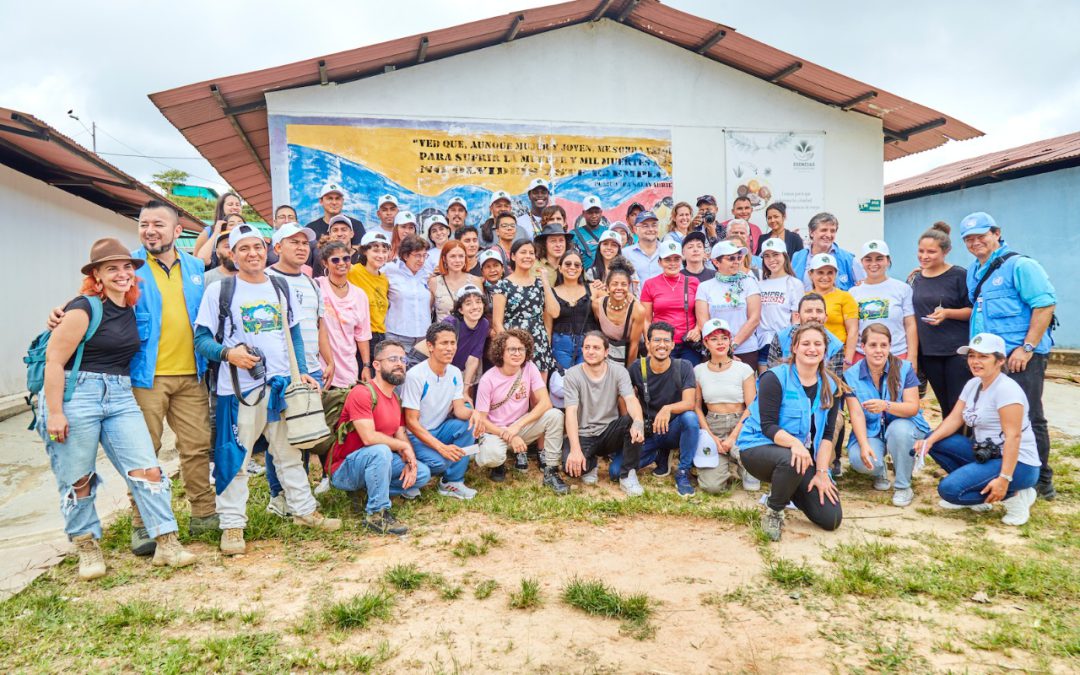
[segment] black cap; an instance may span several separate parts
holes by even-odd
[[[692,231],[685,236],[682,242],[683,249],[689,243],[693,241],[699,241],[708,249],[708,239],[704,232],[697,230],[699,231]]]
[[[707,194],[701,196],[697,199],[696,206],[700,206],[704,203],[713,206],[717,206],[717,202],[715,197],[711,195]]]

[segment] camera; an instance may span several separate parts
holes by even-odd
[[[715,214],[710,211],[706,211],[702,216],[702,221],[705,223],[711,223],[715,221]]]
[[[1002,446],[988,438],[974,443],[972,449],[976,462],[982,464],[994,459],[1000,459],[1002,456]]]
[[[266,376],[265,360],[264,355],[261,350],[256,347],[249,345],[244,345],[249,354],[259,359],[248,371],[253,380],[263,380]]]

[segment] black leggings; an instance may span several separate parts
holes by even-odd
[[[929,356],[920,354],[918,358],[919,367],[933,391],[940,405],[943,418],[948,416],[956,404],[963,388],[972,376],[966,362],[966,356],[957,355],[937,356]]]
[[[630,439],[630,429],[633,419],[628,415],[623,415],[612,422],[597,436],[580,436],[579,441],[582,452],[586,459],[586,473],[596,467],[598,456],[612,456],[622,452],[622,464],[620,470],[620,478],[625,478],[631,469],[635,469],[638,465],[643,444],[634,442]],[[565,468],[570,450],[569,442],[565,441],[563,447],[562,464]]]
[[[791,463],[791,449],[769,444],[744,450],[740,454],[740,462],[749,473],[760,480],[771,483],[771,489],[768,501],[769,508],[778,511],[784,509],[790,501],[813,523],[828,531],[836,530],[840,525],[842,518],[842,510],[839,500],[834,504],[826,497],[822,505],[818,491],[808,492],[809,483],[815,474],[816,468],[812,462],[800,476]]]

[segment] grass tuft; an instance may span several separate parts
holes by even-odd
[[[474,590],[474,597],[479,600],[487,599],[499,586],[498,582],[492,579],[486,579],[479,583]]]
[[[509,598],[509,607],[513,609],[532,609],[540,607],[543,603],[538,582],[535,578],[521,578],[519,590],[512,592]]]
[[[643,639],[655,633],[649,623],[653,610],[653,602],[645,593],[625,596],[598,580],[586,580],[575,578],[564,587],[562,597],[565,602],[590,614],[623,620],[625,630],[637,639]]]
[[[799,563],[783,558],[774,558],[767,561],[767,576],[782,587],[789,590],[807,587],[812,587],[819,582],[819,576],[807,563]]]
[[[387,620],[390,616],[390,609],[394,603],[391,596],[381,593],[365,593],[345,601],[332,604],[325,609],[323,615],[325,623],[339,629],[347,630],[364,628],[374,619]]]
[[[418,570],[414,564],[399,564],[387,570],[384,574],[384,580],[393,587],[399,590],[409,592],[419,589],[429,578],[429,574]]]

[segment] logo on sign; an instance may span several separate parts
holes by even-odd
[[[796,159],[802,162],[806,162],[812,160],[814,156],[814,147],[805,140],[800,140],[795,146],[793,151]]]

